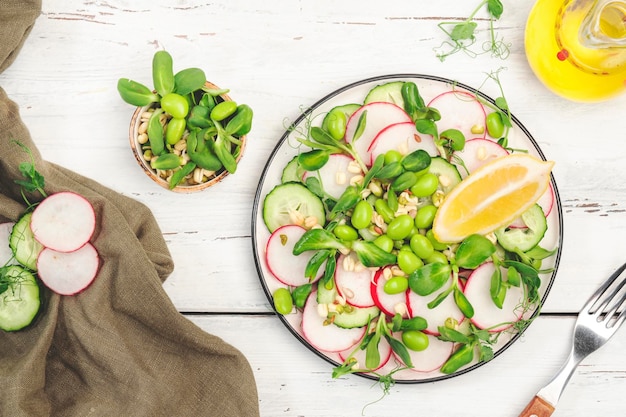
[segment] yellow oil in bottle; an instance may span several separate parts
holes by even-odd
[[[538,0],[528,18],[525,36],[525,48],[529,64],[537,76],[549,89],[566,98],[574,101],[591,102],[612,98],[626,89],[626,1],[606,0]]]

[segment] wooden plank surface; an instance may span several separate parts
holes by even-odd
[[[113,1],[44,0],[42,13],[15,63],[0,76],[0,84],[20,106],[21,114],[44,157],[147,204],[157,216],[177,267],[164,286],[177,308],[206,330],[226,339],[250,357],[258,382],[263,416],[358,416],[365,405],[379,398],[381,390],[358,376],[331,380],[329,366],[296,341],[273,314],[260,285],[252,257],[251,222],[254,195],[264,164],[290,121],[323,96],[347,84],[372,76],[401,73],[433,74],[458,81],[497,96],[497,86],[485,82],[487,73],[498,69],[510,108],[536,139],[548,159],[556,161],[554,172],[564,212],[564,246],[557,277],[543,312],[556,315],[540,317],[519,342],[492,363],[462,377],[432,384],[395,385],[388,397],[366,408],[365,415],[414,415],[516,416],[565,359],[575,313],[601,281],[626,259],[621,243],[626,232],[626,148],[624,144],[626,95],[602,104],[574,103],[553,95],[534,77],[524,57],[524,24],[534,1],[504,1],[505,11],[496,28],[510,45],[510,56],[504,61],[486,55],[474,58],[460,53],[441,62],[434,54],[445,38],[436,25],[443,20],[462,20],[478,3],[447,0],[432,2],[317,1],[267,0],[261,3],[238,0],[205,2],[197,0]],[[135,163],[128,144],[128,126],[133,109],[119,98],[115,87],[118,78],[126,77],[150,84],[151,55],[160,47],[171,51],[176,68],[195,66],[205,69],[211,82],[230,89],[233,99],[251,105],[255,111],[254,127],[239,172],[214,188],[196,195],[174,195],[153,185]],[[626,376],[626,332],[620,332],[610,344],[584,362],[558,405],[555,416],[622,416],[625,411],[621,397]],[[484,40],[485,26],[477,34]]]

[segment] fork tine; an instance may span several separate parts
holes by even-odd
[[[600,312],[606,307],[607,301],[603,301],[602,308],[599,308],[593,312],[591,310],[604,294],[609,287],[619,278],[626,269],[626,263],[618,268],[595,292],[589,299],[584,306],[582,310],[587,312],[593,314]],[[626,277],[619,284],[620,290],[626,282]],[[608,300],[609,303],[611,299],[615,295],[615,292]],[[615,291],[618,292],[619,290]]]
[[[621,296],[620,300],[616,303],[614,305],[610,311],[606,313],[605,319],[607,328],[615,328],[619,327],[626,318],[626,309],[622,309],[613,321],[613,317],[619,310],[626,301],[626,293]],[[623,282],[620,286],[620,290],[623,286]]]

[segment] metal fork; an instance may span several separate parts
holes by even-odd
[[[580,312],[576,321],[574,330],[572,348],[567,360],[556,375],[546,386],[539,390],[535,396],[529,403],[519,417],[549,417],[554,411],[557,403],[565,387],[579,363],[587,356],[601,347],[615,334],[617,330],[626,319],[626,265],[624,264],[612,274],[609,278],[589,299]]]

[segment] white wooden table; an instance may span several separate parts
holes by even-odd
[[[42,13],[15,63],[0,76],[0,84],[21,107],[21,114],[43,156],[150,206],[157,218],[177,265],[164,287],[179,310],[207,332],[218,335],[242,351],[252,363],[258,386],[262,416],[358,416],[366,404],[378,399],[382,391],[370,381],[354,375],[332,380],[331,366],[297,342],[272,311],[259,282],[251,251],[251,218],[253,199],[260,173],[285,128],[285,120],[294,120],[303,108],[345,84],[373,76],[398,73],[436,74],[479,88],[488,72],[507,67],[500,74],[510,107],[537,140],[548,159],[556,161],[554,173],[562,201],[564,217],[564,243],[560,269],[542,314],[518,342],[488,365],[452,380],[416,385],[394,385],[389,396],[364,410],[367,416],[517,416],[535,392],[558,370],[568,351],[575,314],[599,283],[626,259],[622,241],[626,231],[625,96],[600,104],[579,104],[554,96],[535,79],[526,61],[523,47],[524,25],[533,1],[504,1],[505,11],[497,26],[500,34],[511,44],[511,55],[504,61],[486,56],[472,58],[460,53],[441,62],[433,51],[444,39],[436,23],[467,16],[479,1],[441,0],[432,2],[332,0],[200,1],[196,0],[106,1],[44,0]],[[132,108],[121,100],[116,90],[117,78],[126,77],[151,84],[150,59],[158,47],[172,52],[176,68],[195,66],[205,69],[211,82],[230,89],[233,99],[249,104],[255,111],[254,127],[238,173],[212,189],[193,195],[178,195],[157,187],[140,171],[130,151],[127,135]],[[626,330],[622,330],[609,343],[582,363],[562,397],[554,416],[623,416],[626,412],[623,394],[626,387]],[[494,84],[486,84],[484,93],[498,95]]]

